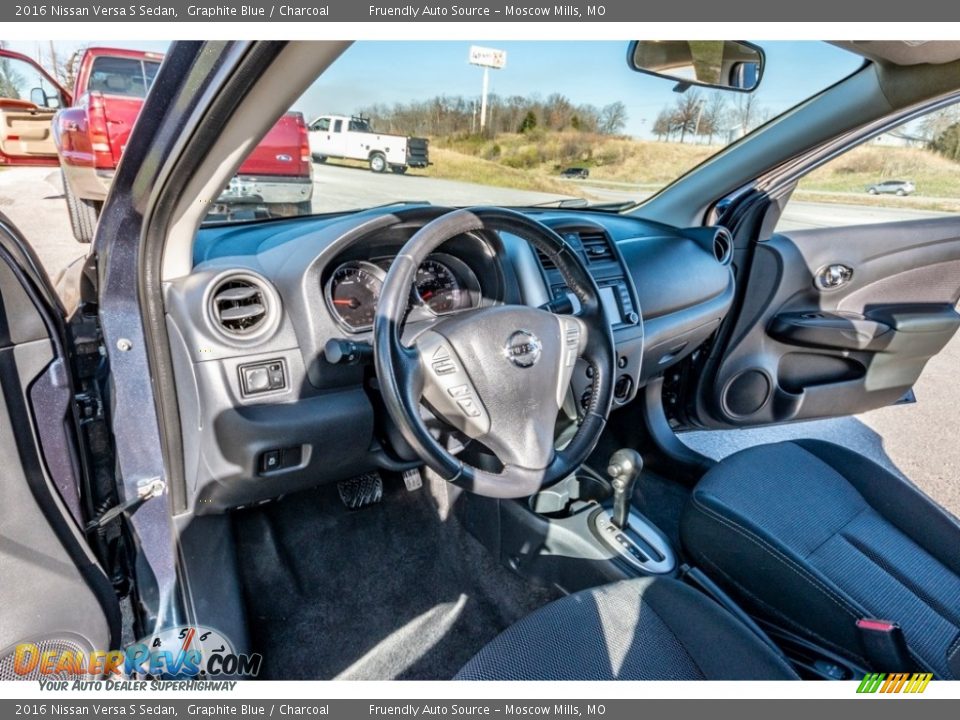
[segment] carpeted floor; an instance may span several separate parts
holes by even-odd
[[[401,484],[386,486],[382,503],[356,511],[345,510],[333,486],[299,493],[267,505],[234,513],[234,525],[253,648],[264,655],[264,679],[445,679],[452,677],[481,647],[509,625],[555,597],[554,591],[532,586],[502,566],[453,519],[442,519],[428,485],[411,494]]]

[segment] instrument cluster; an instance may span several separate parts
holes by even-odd
[[[425,320],[478,307],[482,296],[479,281],[468,265],[456,257],[443,253],[435,253],[428,256],[417,270],[408,305],[408,321]],[[348,260],[338,265],[327,280],[324,294],[329,309],[340,325],[350,333],[368,332],[372,327],[384,280],[394,257],[385,257],[366,260]]]

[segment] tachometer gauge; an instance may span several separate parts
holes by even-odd
[[[432,311],[437,314],[443,314],[452,312],[463,307],[465,291],[460,281],[451,269],[440,261],[428,258],[421,265],[417,271],[415,278],[415,283],[417,294],[422,302]]]
[[[340,323],[353,332],[367,330],[372,327],[377,305],[382,287],[384,275],[383,271],[371,263],[360,261],[351,261],[338,266],[328,282],[326,295],[328,304]]]

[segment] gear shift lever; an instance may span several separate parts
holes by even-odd
[[[643,468],[643,460],[640,454],[632,449],[627,448],[616,451],[609,460],[607,471],[610,477],[614,493],[614,503],[611,521],[618,529],[623,530],[628,529],[631,500],[636,482]]]
[[[616,451],[610,458],[607,470],[613,490],[613,508],[611,513],[604,507],[597,507],[591,516],[593,536],[599,540],[620,564],[627,563],[635,572],[648,575],[672,573],[677,564],[676,557],[666,536],[638,511],[632,509],[631,504],[634,488],[643,468],[643,459],[637,451],[626,448]]]

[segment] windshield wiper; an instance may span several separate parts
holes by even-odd
[[[559,199],[550,200],[529,205],[526,207],[546,207],[569,208],[581,208],[588,207],[589,205],[588,201],[582,198],[557,198]]]
[[[585,209],[598,211],[615,213],[635,206],[638,203],[634,201],[614,201],[612,202],[588,204]]]

